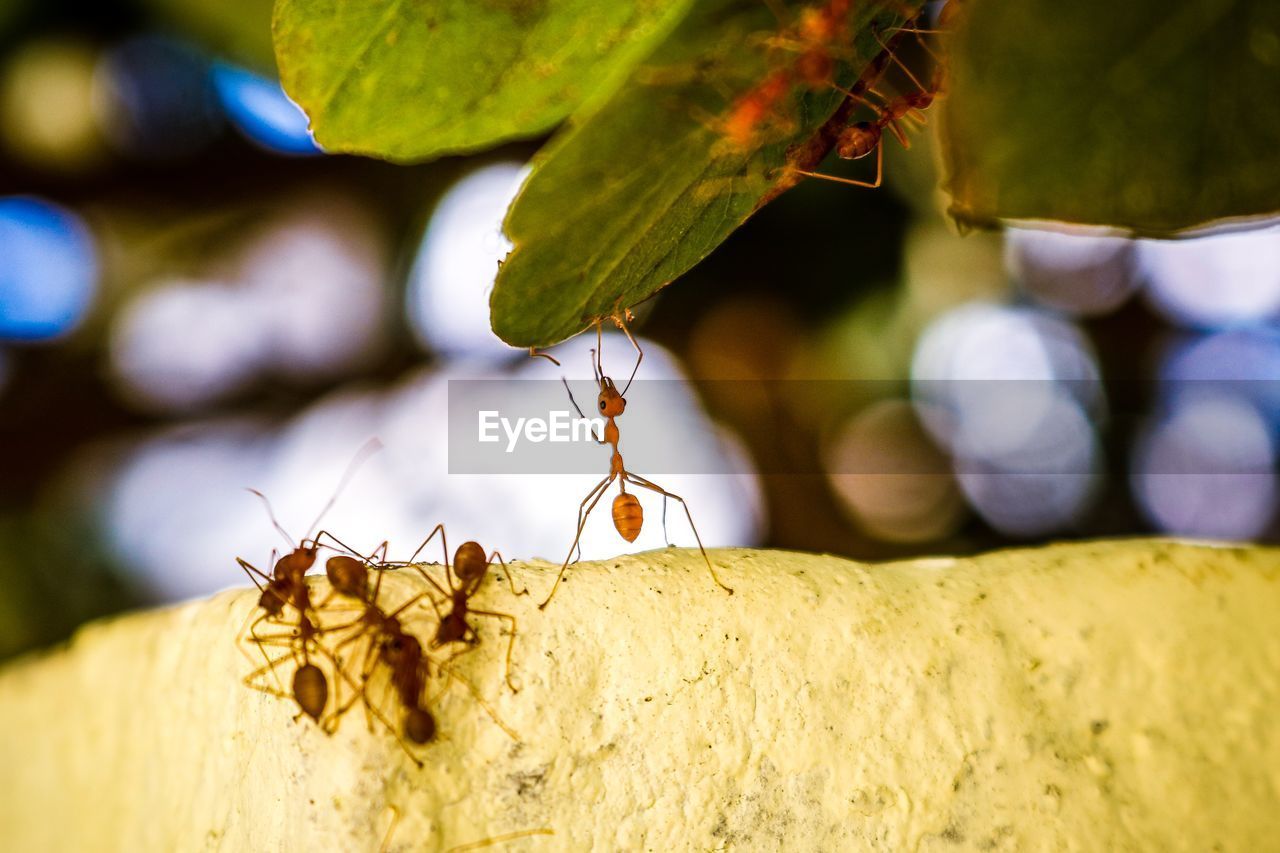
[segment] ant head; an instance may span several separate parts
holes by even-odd
[[[286,603],[287,595],[285,591],[281,589],[279,579],[275,578],[266,585],[259,597],[258,604],[269,616],[275,617],[281,614]]]
[[[276,562],[273,575],[277,580],[299,581],[314,564],[318,549],[313,543],[312,547],[301,546],[283,556]]]
[[[839,157],[850,160],[859,159],[873,153],[880,142],[882,131],[878,125],[864,121],[860,121],[844,129],[837,138],[836,149]]]
[[[601,390],[598,396],[598,411],[606,417],[615,417],[621,415],[625,410],[626,403],[625,399],[617,389],[612,379],[606,376],[601,378],[600,386]]]
[[[455,553],[453,570],[460,580],[466,583],[475,581],[483,577],[489,566],[489,562],[482,546],[474,541],[468,541],[459,546]]]

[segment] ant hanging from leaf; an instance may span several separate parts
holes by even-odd
[[[593,375],[598,387],[597,409],[606,419],[603,437],[596,437],[597,444],[609,444],[612,449],[609,474],[589,492],[580,505],[576,535],[549,595],[538,607],[544,609],[555,594],[581,537],[587,518],[613,482],[619,482],[620,492],[613,501],[612,514],[615,528],[626,541],[633,542],[639,535],[643,522],[643,510],[635,494],[627,491],[628,485],[644,488],[678,501],[684,508],[700,551],[715,583],[731,595],[734,591],[720,580],[704,548],[687,504],[683,498],[626,469],[619,448],[620,433],[616,419],[624,413],[626,406],[625,395],[635,377],[643,357],[643,351],[620,316],[614,315],[613,322],[626,336],[636,351],[637,359],[631,375],[620,392],[613,379],[604,373],[601,356],[602,342],[602,323],[597,321],[597,348],[592,351]],[[562,380],[572,403],[582,419],[586,417],[576,402],[566,380]]]
[[[843,129],[836,140],[835,149],[840,159],[857,160],[876,153],[876,171],[873,181],[859,180],[802,169],[794,169],[795,174],[866,188],[880,187],[883,177],[883,132],[888,129],[904,148],[910,148],[910,142],[901,126],[905,120],[924,124],[923,112],[944,92],[947,80],[946,64],[938,61],[929,85],[922,84],[913,72],[897,56],[873,28],[873,34],[883,49],[864,76],[846,95],[877,112],[875,120],[856,122]],[[886,61],[893,61],[917,89],[893,99],[886,99],[883,105],[875,104],[866,97],[885,70]],[[902,27],[899,31],[909,31],[919,34],[933,31]]]

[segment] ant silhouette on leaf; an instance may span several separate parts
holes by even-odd
[[[734,590],[721,581],[706,552],[687,504],[683,498],[626,469],[619,447],[620,433],[617,420],[626,410],[626,395],[643,359],[643,351],[620,316],[614,314],[612,321],[625,334],[637,353],[636,363],[625,385],[619,390],[614,380],[604,372],[601,355],[602,345],[602,322],[596,321],[597,347],[592,350],[593,376],[598,387],[597,410],[605,419],[604,436],[592,434],[597,443],[612,447],[609,473],[588,494],[580,504],[576,534],[550,592],[538,609],[543,609],[549,604],[566,572],[574,552],[579,546],[582,533],[589,515],[614,482],[619,483],[619,493],[612,503],[612,516],[616,530],[627,542],[633,542],[639,536],[643,523],[643,510],[635,494],[627,490],[628,485],[653,491],[663,496],[664,501],[669,498],[678,501],[684,508],[702,556],[715,583],[731,595]],[[574,398],[567,381],[562,379],[570,400],[580,417],[587,418]]]

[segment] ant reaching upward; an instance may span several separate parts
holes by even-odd
[[[687,504],[683,498],[626,469],[619,448],[620,433],[616,419],[624,413],[626,405],[625,396],[643,358],[643,351],[627,327],[621,316],[615,315],[613,321],[629,340],[637,353],[636,363],[627,382],[620,392],[613,379],[604,373],[601,356],[602,340],[601,322],[597,321],[597,348],[592,351],[593,375],[598,387],[597,409],[606,419],[603,437],[596,437],[597,444],[609,444],[612,449],[609,474],[592,489],[580,504],[576,534],[560,571],[547,598],[539,605],[539,609],[545,608],[555,594],[581,538],[587,518],[613,482],[619,482],[620,493],[613,500],[612,513],[615,528],[626,541],[633,543],[641,531],[643,520],[642,508],[635,494],[627,492],[627,485],[644,488],[678,501],[684,508],[700,551],[715,583],[730,594],[734,591],[720,580],[703,546]],[[571,401],[580,416],[586,417],[576,402],[566,380],[562,380]]]

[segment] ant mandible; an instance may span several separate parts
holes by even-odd
[[[638,499],[626,489],[628,484],[656,492],[665,498],[677,499],[684,508],[700,551],[715,583],[730,594],[734,591],[720,580],[704,548],[687,504],[683,498],[626,469],[619,448],[620,433],[616,419],[624,413],[626,405],[625,395],[635,377],[643,357],[643,351],[620,315],[613,315],[613,322],[626,336],[636,351],[637,359],[626,385],[619,391],[613,379],[604,373],[601,359],[602,337],[601,321],[597,321],[597,347],[593,352],[593,375],[598,387],[597,409],[606,419],[603,437],[596,437],[597,444],[609,444],[612,449],[609,474],[589,492],[580,505],[576,534],[550,592],[538,609],[544,609],[555,594],[581,537],[587,518],[613,482],[618,481],[621,493],[613,500],[612,513],[615,528],[626,541],[633,542],[639,535],[643,522],[643,511]],[[581,418],[585,416],[574,398],[566,380],[562,380],[571,401]]]

